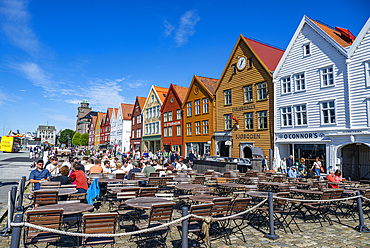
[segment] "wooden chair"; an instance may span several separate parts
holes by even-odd
[[[236,228],[238,230],[234,232],[240,232],[242,235],[244,242],[246,241],[245,238],[243,231],[241,227],[242,226],[244,225],[244,220],[246,219],[247,213],[243,215],[235,216],[228,219],[227,222],[228,220],[227,226],[230,227],[229,232],[229,237],[233,232]],[[232,201],[229,212],[229,216],[230,215],[236,214],[244,211],[248,208],[252,199],[253,198],[237,198]],[[231,228],[231,220],[234,224]],[[240,221],[239,225],[238,223],[239,219]]]
[[[101,213],[97,214],[83,214],[83,224],[82,233],[87,234],[114,234],[116,230],[116,226],[118,217],[118,213]],[[96,245],[103,246],[109,244],[114,245],[115,241],[115,237],[83,237],[82,240],[82,244],[85,248],[85,246],[92,246]]]
[[[138,173],[132,173],[131,176],[130,180],[138,180],[142,178],[146,178],[146,177],[144,173],[140,173],[136,172]]]
[[[50,181],[41,181],[40,184],[40,189],[45,189],[60,188],[61,186],[61,182],[59,181],[54,181],[56,182]]]
[[[306,221],[306,213],[308,212],[313,219],[313,221],[318,220],[322,228],[323,227],[322,222],[323,221],[328,220],[329,224],[332,225],[332,222],[328,216],[329,210],[329,204],[325,202],[319,202],[317,203],[304,203],[303,205],[307,211],[304,214],[304,218]],[[320,200],[330,200],[333,190],[323,190],[323,194],[321,196]]]
[[[232,199],[231,197],[221,197],[217,198],[213,198],[213,204],[214,204],[212,208],[211,215],[213,217],[224,217],[228,215]],[[226,244],[231,244],[231,242],[230,238],[226,229],[229,222],[226,220],[222,221],[218,221],[211,225],[211,228],[216,234],[223,235],[225,239]]]
[[[137,223],[135,226],[138,230],[142,230],[158,226],[162,223],[171,222],[173,210],[175,206],[175,203],[169,203],[167,204],[155,204],[151,206],[148,222]],[[171,227],[163,227],[151,232],[143,233],[137,236],[138,240],[139,246],[143,244],[147,245],[152,242],[157,238],[157,242],[162,245],[165,246],[167,234]]]
[[[160,187],[161,185],[161,178],[159,177],[149,177],[148,185],[146,186],[153,187]]]
[[[63,209],[56,209],[52,210],[33,210],[26,212],[26,222],[43,227],[56,229],[60,230],[62,225],[63,217]],[[55,233],[42,231],[34,228],[28,227],[24,227],[24,244],[26,248],[29,244],[49,243],[56,242],[60,241],[60,235]]]
[[[173,177],[161,177],[161,183],[160,187],[162,188],[166,188],[168,187],[167,183],[170,182],[174,181],[173,180]]]
[[[159,174],[161,173],[157,172],[151,172],[149,177],[159,177]]]
[[[86,202],[86,199],[87,193],[77,193],[69,195],[68,200],[69,201],[78,201],[82,203]]]
[[[126,174],[124,173],[116,173],[116,179],[119,179],[124,180],[124,178]]]
[[[131,191],[127,190],[128,191],[122,191],[121,193],[117,193],[117,200],[118,202],[117,211],[119,218],[119,231],[121,228],[121,224],[123,224],[124,219],[132,220],[136,218],[136,211],[133,210],[128,207],[125,203],[126,200],[136,198],[138,194],[139,188],[138,189],[138,190]]]
[[[51,191],[35,192],[34,191],[33,199],[33,203],[35,207],[46,205],[54,204],[58,204],[58,191],[54,191],[50,190]]]
[[[203,176],[196,176],[194,182],[192,183],[197,184],[204,184],[205,180],[205,177]]]
[[[145,188],[141,188],[139,193],[139,197],[155,197],[156,192],[157,194],[158,188],[156,187],[143,187]]]

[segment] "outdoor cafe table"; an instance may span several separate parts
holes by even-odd
[[[197,202],[209,203],[213,203],[213,199],[218,198],[219,198],[219,196],[209,195],[192,195],[194,196],[190,196],[189,199]]]
[[[34,210],[48,210],[59,209],[63,209],[63,215],[70,215],[79,214],[90,210],[94,208],[94,206],[89,204],[81,203],[62,203],[58,204],[54,204],[46,205],[34,208]]]
[[[308,189],[313,186],[313,183],[311,182],[293,182],[298,186],[296,187],[301,187],[307,189]]]
[[[124,188],[125,192],[127,190],[133,190],[133,191],[141,189],[139,188],[141,187],[133,186],[127,186],[125,187],[117,187],[109,189],[111,192],[116,193],[120,193]]]
[[[245,194],[252,197],[257,198],[266,198],[268,197],[268,193],[270,192],[258,191],[248,191],[250,192],[246,192]],[[273,193],[273,196],[276,196],[276,193]]]
[[[245,190],[245,186],[244,184],[230,183],[219,183],[218,185],[221,189],[219,190],[221,194],[226,196],[227,195],[231,194],[235,189],[240,189],[241,187],[244,191]]]
[[[98,178],[98,182],[101,183],[118,183],[123,181],[123,179],[109,178]]]
[[[206,190],[210,189],[206,186],[199,184],[181,183],[183,184],[178,184],[174,186],[177,189],[185,191],[196,190]]]
[[[43,192],[58,191],[58,197],[63,196],[67,196],[71,194],[77,193],[79,191],[74,188],[51,188],[49,189],[44,189],[36,190],[33,192],[40,193],[38,192]]]
[[[139,197],[131,199],[125,201],[125,204],[130,207],[134,208],[147,209],[151,209],[151,207],[155,204],[160,204],[171,203],[172,201],[164,199],[165,198],[147,197]]]

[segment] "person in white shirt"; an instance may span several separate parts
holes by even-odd
[[[177,159],[175,159],[174,163],[175,161],[175,170],[177,171],[181,171],[182,170],[182,166],[181,165]]]
[[[84,166],[85,168],[85,172],[88,172],[92,166],[94,166],[94,164],[92,164],[92,162],[91,158],[89,158]]]
[[[182,161],[180,162],[181,166],[181,170],[187,170],[188,167],[186,165],[186,163],[185,165]]]
[[[103,167],[102,165],[103,169],[103,173],[111,173],[112,171],[110,167],[110,163],[109,160],[105,160],[103,163]]]
[[[67,157],[66,161],[62,163],[62,166],[60,167],[66,166],[70,169],[69,170],[71,169],[70,157]]]
[[[59,171],[60,165],[57,165],[57,158],[55,157],[50,157],[50,165],[49,163],[46,167],[46,169],[49,171],[53,177],[56,177],[59,173]]]
[[[120,173],[123,174],[127,173],[126,172],[126,171],[121,169],[122,167],[122,163],[121,162],[117,162],[116,164],[116,168],[118,168],[114,171],[112,172],[115,174],[119,173],[118,174]]]

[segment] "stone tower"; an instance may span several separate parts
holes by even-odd
[[[82,134],[84,133],[84,129],[83,126],[84,126],[81,119],[87,115],[91,110],[91,108],[89,106],[89,101],[88,103],[87,99],[83,99],[80,106],[78,108],[77,120],[76,125],[76,132],[80,132]]]

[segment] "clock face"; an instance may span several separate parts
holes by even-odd
[[[246,58],[244,57],[240,57],[242,58],[239,58],[237,65],[238,69],[241,70],[245,68],[246,64]]]

